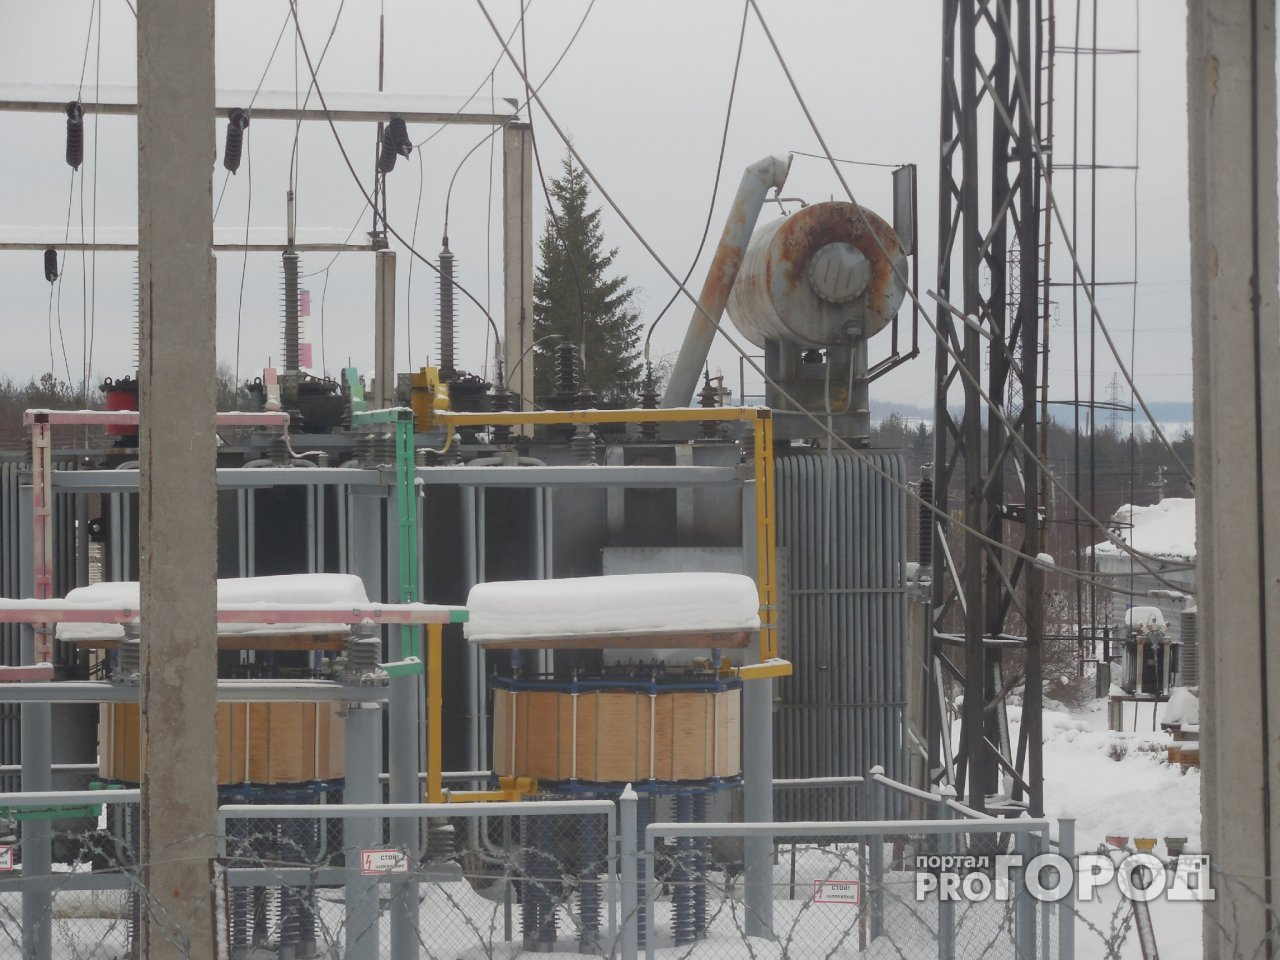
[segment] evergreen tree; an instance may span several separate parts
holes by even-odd
[[[600,224],[601,208],[588,209],[590,194],[588,179],[582,169],[566,156],[561,177],[551,180],[547,187],[559,221],[559,231],[549,215],[540,242],[540,260],[534,280],[534,341],[556,335],[577,345],[583,356],[584,382],[602,402],[632,404],[637,399],[642,373],[639,314],[633,307],[635,292],[624,275],[609,276],[618,248],[606,249]],[[537,398],[554,393],[554,351],[560,339],[548,339],[535,345],[535,386]]]

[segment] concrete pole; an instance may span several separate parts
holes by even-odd
[[[743,720],[742,753],[744,818],[746,822],[773,822],[773,680],[766,678],[747,681],[743,685]],[[765,835],[752,835],[744,838],[745,895],[745,931],[747,935],[772,938],[773,900],[772,872],[773,838]]]
[[[375,253],[375,369],[371,409],[385,409],[395,405],[396,385],[395,336],[396,256],[394,251],[385,250]]]
[[[214,117],[214,0],[143,0],[137,18],[138,88],[141,462],[140,491],[143,759],[141,856],[144,867],[143,951],[149,959],[213,960],[215,939],[211,868],[218,833],[215,723],[216,671],[215,304],[215,269],[212,248],[212,166],[217,153]]]
[[[1272,953],[1276,935],[1277,883],[1270,879],[1280,865],[1280,741],[1280,599],[1274,587],[1280,572],[1280,311],[1277,299],[1277,113],[1275,75],[1275,5],[1254,0],[1190,0],[1187,32],[1193,361],[1197,487],[1198,602],[1203,636],[1201,698],[1203,848],[1211,856],[1216,900],[1205,905],[1203,932],[1206,958]]]
[[[344,821],[344,848],[347,876],[345,898],[345,935],[347,960],[374,960],[380,955],[378,879],[361,873],[361,850],[382,848],[380,819],[373,818],[351,818]],[[382,802],[379,778],[382,752],[382,715],[378,705],[371,703],[350,703],[345,728],[345,773],[344,802],[351,804],[374,804]]]
[[[533,270],[534,262],[532,206],[533,198],[532,174],[533,166],[531,125],[513,121],[503,130],[503,251],[504,275],[503,366],[509,387],[520,399],[519,409],[530,409],[534,396],[533,313]]]

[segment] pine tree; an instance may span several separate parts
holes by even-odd
[[[551,180],[547,188],[559,219],[559,231],[549,215],[540,242],[540,260],[534,280],[534,341],[555,335],[575,343],[583,355],[584,382],[604,404],[633,404],[637,398],[642,374],[639,313],[633,309],[635,292],[624,275],[608,276],[618,252],[616,247],[606,250],[601,225],[601,208],[588,209],[590,195],[589,182],[583,170],[566,155],[562,176]],[[535,387],[538,398],[554,393],[553,355],[559,339],[549,339],[535,346]]]

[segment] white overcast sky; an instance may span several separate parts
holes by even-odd
[[[577,41],[541,95],[606,188],[673,270],[683,276],[696,249],[709,202],[743,6],[739,0],[598,0]],[[1100,6],[1099,45],[1142,52],[1099,57],[1098,163],[1141,166],[1136,179],[1136,286],[1099,287],[1098,306],[1127,358],[1136,318],[1134,375],[1149,401],[1191,399],[1186,165],[1185,6],[1168,0],[1110,0]],[[918,164],[922,298],[936,275],[941,5],[934,0],[760,0],[760,5],[834,155],[864,161]],[[74,180],[64,162],[64,120],[59,114],[0,114],[0,225],[67,227],[88,232],[99,227],[132,226],[136,221],[136,130],[133,118],[86,120],[86,163]],[[0,9],[0,82],[80,83],[131,83],[136,75],[134,19],[125,0],[102,0],[100,61],[96,29],[84,60],[93,0],[5,0]],[[501,51],[474,0],[386,1],[386,90],[467,96],[486,81]],[[770,153],[821,151],[756,20],[751,16],[711,235],[690,286],[698,290],[744,166]],[[54,324],[56,372],[65,378],[61,341],[77,383],[84,364],[84,328],[94,320],[93,380],[132,372],[133,254],[102,253],[95,260],[69,254],[60,291],[61,343]],[[235,365],[237,334],[242,378],[279,356],[279,255],[218,255],[218,348],[220,361]],[[500,152],[491,161],[487,146],[477,150],[456,178],[449,225],[460,280],[501,315]],[[368,254],[350,253],[332,263],[324,296],[324,350],[319,329],[323,275],[309,277],[316,356],[333,374],[349,360],[364,370],[372,366],[373,268]],[[49,295],[39,252],[0,252],[0,377],[27,378],[50,366]],[[438,252],[446,188],[461,157],[487,130],[453,125],[423,148],[420,207],[418,155],[401,161],[389,179],[389,221],[406,237],[417,227],[417,247],[429,257]],[[217,225],[284,226],[292,124],[260,120],[248,131],[250,157],[227,187]],[[1135,178],[1131,171],[1098,173],[1096,255],[1090,249],[1088,173],[1082,173],[1077,244],[1087,271],[1094,256],[1099,281],[1126,281],[1135,275]],[[221,88],[255,88],[289,12],[288,0],[218,0],[216,81]],[[298,226],[347,229],[359,219],[364,202],[344,166],[326,124],[303,124],[298,179]],[[325,91],[376,90],[379,3],[347,0],[319,79]],[[435,346],[435,282],[427,269],[399,257],[398,368],[416,367]],[[527,13],[530,74],[539,81],[559,55],[586,8],[586,0],[531,0]],[[619,250],[617,268],[631,277],[646,326],[670,296],[673,285],[616,216],[605,210],[605,235]],[[873,385],[874,406],[932,404],[932,339],[922,325],[923,356]],[[1069,291],[1057,288],[1049,365],[1051,400],[1071,396],[1073,310]],[[1058,54],[1054,149],[1060,163],[1071,161],[1074,57]],[[785,193],[814,201],[843,195],[826,161],[797,156]],[[262,86],[268,90],[306,89],[306,70],[288,29]],[[862,202],[889,218],[890,170],[848,165],[848,183]],[[485,365],[485,324],[478,310],[462,303],[459,365],[478,371]],[[339,8],[338,0],[306,0],[299,4],[308,46],[317,57]],[[653,357],[676,352],[691,308],[679,301],[654,334]],[[373,127],[341,123],[338,129],[368,184]],[[1079,161],[1090,159],[1090,60],[1080,61]],[[543,115],[532,115],[547,176],[557,173],[564,150]],[[710,360],[737,393],[739,361],[731,347],[718,341]],[[1075,45],[1075,6],[1059,0],[1057,44]],[[522,83],[504,61],[491,84],[497,97],[519,97]],[[1103,399],[1116,366],[1098,337],[1096,394]],[[516,0],[490,0],[488,6],[505,34],[517,21]],[[1063,237],[1053,231],[1054,277],[1071,277]],[[1068,212],[1072,204],[1071,174],[1059,171],[1055,191]],[[1087,375],[1089,314],[1081,301],[1081,362]],[[325,268],[333,255],[309,254],[303,272]],[[223,186],[220,122],[214,198]],[[888,351],[884,333],[872,345],[872,361]],[[1091,36],[1086,2],[1080,43]],[[435,131],[419,126],[409,131],[416,141]]]

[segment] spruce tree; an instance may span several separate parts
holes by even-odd
[[[583,356],[584,382],[604,404],[633,404],[637,399],[642,373],[639,314],[633,307],[635,292],[624,275],[609,275],[618,252],[616,247],[606,249],[599,206],[589,210],[590,186],[584,171],[568,155],[563,161],[563,175],[550,181],[547,187],[559,221],[559,230],[549,214],[539,244],[540,259],[534,280],[534,341],[556,335],[577,345]],[[561,339],[548,339],[535,345],[535,386],[537,398],[554,393],[554,350]]]

